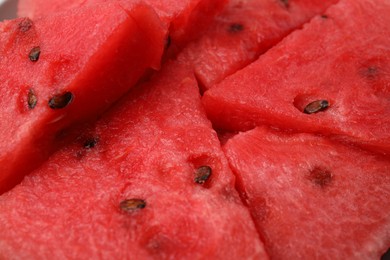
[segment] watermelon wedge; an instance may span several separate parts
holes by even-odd
[[[75,141],[56,153],[36,171],[26,177],[22,183],[0,197],[0,258],[53,259],[89,259],[93,258],[122,259],[268,259],[247,209],[243,205],[234,187],[234,179],[220,146],[217,137],[205,115],[201,103],[197,84],[190,70],[177,63],[168,63],[163,71],[147,85],[134,88],[125,99],[97,122],[95,126],[82,128]]]
[[[265,128],[256,128],[253,130],[239,134],[229,140],[224,147],[229,162],[237,177],[241,194],[246,200],[271,259],[379,259],[390,246],[390,161],[382,157],[334,142],[321,137],[308,134],[290,134],[272,131]]]
[[[222,13],[216,17],[214,22],[206,33],[198,40],[190,44],[183,52],[180,56],[183,60],[187,60],[193,65],[196,75],[204,90],[208,89],[229,75],[244,67],[256,59],[292,31],[300,27],[314,16],[321,13],[328,7],[339,0],[330,0],[326,1],[318,0],[304,0],[286,1],[264,0],[231,0]]]
[[[175,50],[170,52],[176,52],[176,49],[182,48],[185,44],[194,39],[210,24],[215,14],[219,12],[228,0],[144,0],[142,1],[154,8],[161,20],[169,24],[170,30],[170,43]],[[32,18],[44,16],[48,14],[60,12],[71,9],[78,8],[82,6],[98,3],[120,2],[125,6],[134,2],[139,2],[139,0],[118,1],[116,0],[53,0],[49,1],[43,0],[19,0],[18,7],[18,17],[28,17]]]
[[[390,64],[389,60],[390,54],[390,19],[387,15],[390,11],[389,1],[373,0],[343,0],[328,9],[324,15],[316,17],[302,29],[291,34],[280,43],[249,66],[229,77],[218,85],[205,93],[203,101],[209,117],[217,128],[232,130],[248,130],[257,125],[265,124],[280,128],[303,132],[314,132],[334,136],[341,140],[356,143],[370,149],[383,153],[390,153]]]
[[[2,97],[0,101],[0,114],[1,118],[0,133],[2,137],[0,144],[0,193],[12,187],[21,180],[23,176],[42,162],[56,145],[53,144],[56,135],[63,129],[72,124],[96,117],[135,84],[148,68],[158,69],[165,44],[166,30],[152,9],[142,4],[135,5],[130,9],[124,9],[116,3],[81,8],[33,21],[27,17],[4,22],[0,26],[0,49],[1,55],[0,66],[2,70],[0,77],[0,90]],[[84,26],[79,26],[81,20]]]

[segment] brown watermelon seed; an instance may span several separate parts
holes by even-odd
[[[120,205],[119,204],[121,210],[127,212],[133,211],[138,209],[142,209],[146,207],[146,203],[144,200],[140,199],[126,199],[121,202]]]
[[[197,169],[196,169],[195,173],[195,177],[194,179],[195,183],[202,184],[203,184],[208,180],[212,173],[212,171],[211,167],[207,166],[202,166]]]
[[[310,171],[308,178],[315,184],[321,187],[324,187],[330,184],[333,178],[333,177],[330,171],[323,168],[317,167]]]
[[[60,109],[64,108],[68,105],[70,104],[73,99],[73,94],[70,92],[65,92],[65,93],[58,95],[53,96],[49,101],[48,103],[50,108],[55,109]]]
[[[29,54],[29,57],[30,61],[34,62],[38,61],[41,51],[39,46],[35,46],[37,47],[32,48]]]
[[[322,17],[320,18],[327,19],[328,19],[328,16],[324,14],[320,16]]]
[[[244,30],[244,26],[242,24],[238,23],[234,23],[230,25],[229,28],[229,32],[234,33],[236,33]]]
[[[33,24],[32,20],[28,18],[24,18],[19,24],[18,26],[20,31],[24,33],[25,32],[29,31],[31,28]]]
[[[94,148],[97,144],[99,140],[98,138],[91,138],[87,139],[84,143],[84,148],[89,149]]]
[[[318,112],[323,111],[328,108],[330,104],[329,103],[327,100],[317,100],[308,104],[304,109],[304,113],[309,114],[317,113]]]
[[[27,100],[29,109],[31,109],[35,108],[35,107],[37,103],[37,98],[34,91],[32,90],[34,89],[30,89],[28,93],[28,97]]]

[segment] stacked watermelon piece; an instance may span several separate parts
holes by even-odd
[[[336,0],[330,0],[326,1],[318,0],[297,0],[289,2],[285,1],[263,0],[231,0],[225,8],[214,20],[214,22],[199,40],[193,42],[180,54],[180,58],[191,63],[202,90],[206,90],[222,80],[229,75],[244,67],[256,59],[292,31],[300,27],[311,19],[315,15],[321,13],[330,5],[338,1]]]
[[[0,31],[2,75],[0,113],[3,122],[0,163],[0,259],[307,259],[379,259],[390,247],[390,157],[389,153],[390,113],[389,21],[390,4],[383,0],[295,1],[264,0],[110,1],[63,1],[19,0],[19,15],[28,17],[2,22]]]

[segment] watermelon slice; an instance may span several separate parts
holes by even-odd
[[[264,239],[267,251],[272,259],[378,259],[390,246],[390,160],[333,142],[321,137],[308,134],[290,134],[273,132],[264,128],[257,128],[251,131],[239,134],[228,141],[224,148],[230,164],[240,183],[239,188],[249,207],[258,229]]]
[[[390,64],[389,60],[390,54],[390,17],[390,2],[378,0],[344,0],[329,9],[324,15],[316,17],[301,30],[291,34],[283,41],[246,68],[236,73],[205,93],[203,101],[209,117],[217,128],[232,130],[248,130],[257,125],[266,124],[285,129],[292,129],[303,132],[314,132],[336,136],[342,140],[352,141],[376,151],[386,153],[390,152]]]
[[[74,142],[55,154],[39,169],[26,177],[22,183],[0,197],[0,258],[73,259],[151,259],[268,259],[247,209],[242,203],[234,187],[234,179],[220,146],[217,137],[203,111],[196,82],[190,70],[177,63],[168,63],[164,71],[149,84],[133,89],[127,97],[93,126],[81,132]]]
[[[219,12],[228,0],[142,0],[147,4],[154,8],[157,13],[162,20],[170,25],[170,44],[176,49],[182,47],[191,40],[195,39],[211,22],[215,14]],[[139,0],[120,1],[114,0],[53,0],[49,1],[43,0],[19,0],[18,7],[18,17],[28,17],[33,18],[47,15],[49,13],[54,13],[100,2],[119,2],[123,5],[131,4]]]
[[[158,68],[165,44],[166,31],[153,10],[146,6],[138,4],[129,9],[123,9],[120,5],[114,3],[87,7],[33,21],[27,18],[22,18],[1,23],[0,48],[1,55],[0,66],[2,70],[0,77],[0,90],[2,97],[0,101],[0,111],[1,119],[0,134],[2,138],[0,142],[0,193],[12,187],[28,172],[41,163],[55,146],[52,142],[59,131],[72,124],[94,117],[107,108],[137,82],[148,68]],[[81,20],[84,26],[79,26]]]
[[[223,79],[227,76],[246,66],[292,31],[298,28],[308,21],[314,16],[321,13],[328,7],[339,0],[299,0],[291,1],[259,0],[231,0],[222,13],[216,17],[214,22],[202,38],[197,41],[193,42],[185,49],[181,55],[182,59],[187,60],[193,65],[196,75],[204,90],[209,88]]]

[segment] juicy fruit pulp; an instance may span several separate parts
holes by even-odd
[[[231,0],[225,8],[222,13],[215,18],[214,22],[200,39],[191,43],[180,55],[180,58],[192,64],[197,78],[204,90],[208,89],[229,75],[244,67],[257,58],[261,54],[265,52],[293,30],[298,28],[317,14],[321,14],[327,7],[335,3],[336,0],[327,1],[317,0],[295,0],[288,4],[284,1],[266,0]]]
[[[98,121],[61,131],[56,138],[62,142],[72,140],[12,190],[0,197],[0,258],[118,258],[122,259],[179,258],[261,259],[274,258],[378,258],[389,246],[389,218],[385,213],[389,211],[389,159],[343,145],[323,135],[337,136],[336,140],[352,140],[346,135],[329,131],[335,126],[309,125],[317,117],[333,111],[337,100],[316,93],[324,88],[310,88],[308,82],[322,84],[321,73],[331,79],[327,84],[340,82],[342,98],[361,88],[353,73],[355,57],[359,62],[359,72],[369,87],[367,91],[388,88],[386,59],[377,48],[383,40],[383,50],[387,50],[385,38],[389,31],[380,27],[388,17],[377,15],[386,4],[376,0],[344,0],[284,40],[260,58],[261,67],[251,65],[243,70],[253,74],[238,72],[225,82],[228,86],[234,78],[235,93],[224,93],[244,97],[234,104],[234,113],[222,106],[219,99],[207,103],[210,91],[204,98],[215,127],[224,121],[228,130],[246,130],[263,123],[290,130],[312,132],[313,128],[322,130],[322,136],[278,132],[260,128],[236,135],[229,133],[221,137],[228,142],[224,148],[230,162],[230,168],[200,101],[196,82],[206,89],[255,58],[290,31],[295,29],[315,13],[319,13],[334,1],[280,0],[238,1],[232,0],[221,15],[217,16],[206,33],[182,52],[176,61],[166,63],[163,70],[151,78],[143,78],[147,83],[136,87]],[[197,37],[216,11],[225,1],[196,0],[180,1],[148,1],[164,24],[169,24],[170,37],[166,38],[164,61],[187,42]],[[65,111],[77,101],[79,95],[64,89],[46,100],[46,106],[57,112]],[[252,104],[251,108],[264,105],[268,108],[261,114],[248,114],[247,110],[237,111],[259,97],[258,89],[263,89],[262,80],[270,84],[267,102]],[[365,40],[372,44],[378,57],[366,60],[369,50],[362,51],[364,62],[360,62],[354,48],[367,42],[345,45],[352,39],[375,34],[379,34]],[[290,100],[301,126],[292,122],[291,115],[278,117],[278,111],[284,109],[279,92],[294,96]],[[24,103],[26,111],[35,111],[42,99],[36,88],[26,88]],[[45,53],[39,44],[26,49],[29,64],[40,65]],[[65,1],[69,8],[87,8],[93,1]],[[360,125],[352,118],[353,134],[366,131],[370,126]],[[215,118],[210,111],[212,105],[227,118]],[[356,106],[350,99],[345,98],[344,108]],[[121,7],[127,9],[134,1],[120,1]],[[36,0],[30,5],[43,5],[39,11],[48,3]],[[341,68],[348,78],[343,79],[336,70]],[[28,31],[29,23],[22,23],[22,31]],[[62,0],[51,1],[56,9]],[[355,142],[364,147],[368,145],[355,138]],[[382,120],[374,113],[374,124]],[[383,133],[388,128],[387,121],[383,121]],[[378,145],[369,147],[378,152]],[[352,119],[348,110],[345,118]],[[310,122],[302,121],[304,115]],[[262,21],[253,21],[261,16]]]
[[[190,41],[196,38],[210,23],[214,15],[226,4],[226,0],[179,0],[142,0],[146,4],[151,6],[156,12],[162,21],[168,24],[170,35],[171,44],[176,48],[180,48]],[[18,4],[18,13],[19,17],[28,17],[32,18],[44,16],[48,13],[55,13],[88,5],[98,3],[106,3],[119,2],[125,6],[134,2],[139,2],[139,0],[127,0],[123,1],[113,0],[51,0],[50,3],[45,0],[20,0]]]
[[[382,253],[386,251],[390,243],[390,203],[390,160],[330,141],[322,137],[306,134],[291,134],[276,132],[263,128],[257,128],[242,134],[238,134],[227,142],[224,148],[229,162],[239,181],[239,188],[247,202],[271,259],[379,259]]]
[[[327,10],[324,16],[319,16],[315,18],[301,30],[291,34],[283,41],[250,65],[236,73],[205,93],[203,100],[209,117],[217,128],[229,130],[248,130],[257,125],[266,124],[285,129],[291,129],[302,132],[313,132],[336,136],[340,139],[353,142],[372,149],[386,153],[390,152],[390,90],[389,86],[390,76],[390,64],[386,57],[390,56],[389,39],[390,32],[389,19],[390,5],[388,1],[367,1],[343,1]],[[303,113],[308,104],[322,100],[328,102],[329,106],[326,110],[320,109],[311,114]],[[378,16],[381,18],[371,19]]]
[[[60,130],[74,123],[93,118],[103,111],[135,84],[148,68],[159,68],[166,35],[166,31],[153,10],[146,6],[138,4],[127,10],[116,4],[106,4],[82,8],[70,11],[62,15],[54,15],[33,21],[27,18],[22,18],[5,22],[1,26],[1,48],[2,57],[0,64],[2,69],[0,90],[3,96],[0,101],[1,119],[0,133],[2,137],[0,144],[0,194],[20,181],[23,176],[41,163],[56,145],[52,143]],[[78,20],[83,20],[83,27],[79,27]]]
[[[203,111],[196,82],[189,70],[176,63],[168,63],[163,71],[147,85],[137,87],[119,104],[93,126],[82,129],[75,141],[51,157],[40,169],[28,176],[22,184],[0,197],[0,256],[7,258],[16,254],[21,257],[49,258],[54,256],[69,258],[100,257],[113,259],[126,258],[144,259],[152,257],[161,258],[189,258],[194,259],[209,258],[228,259],[267,258],[248,211],[242,204],[234,188],[234,179],[221,150],[217,137]],[[200,183],[195,181],[196,173],[207,166],[212,173]],[[21,227],[25,221],[29,222],[27,234]],[[45,232],[34,232],[34,230],[45,230]],[[19,240],[23,241],[21,248]]]

